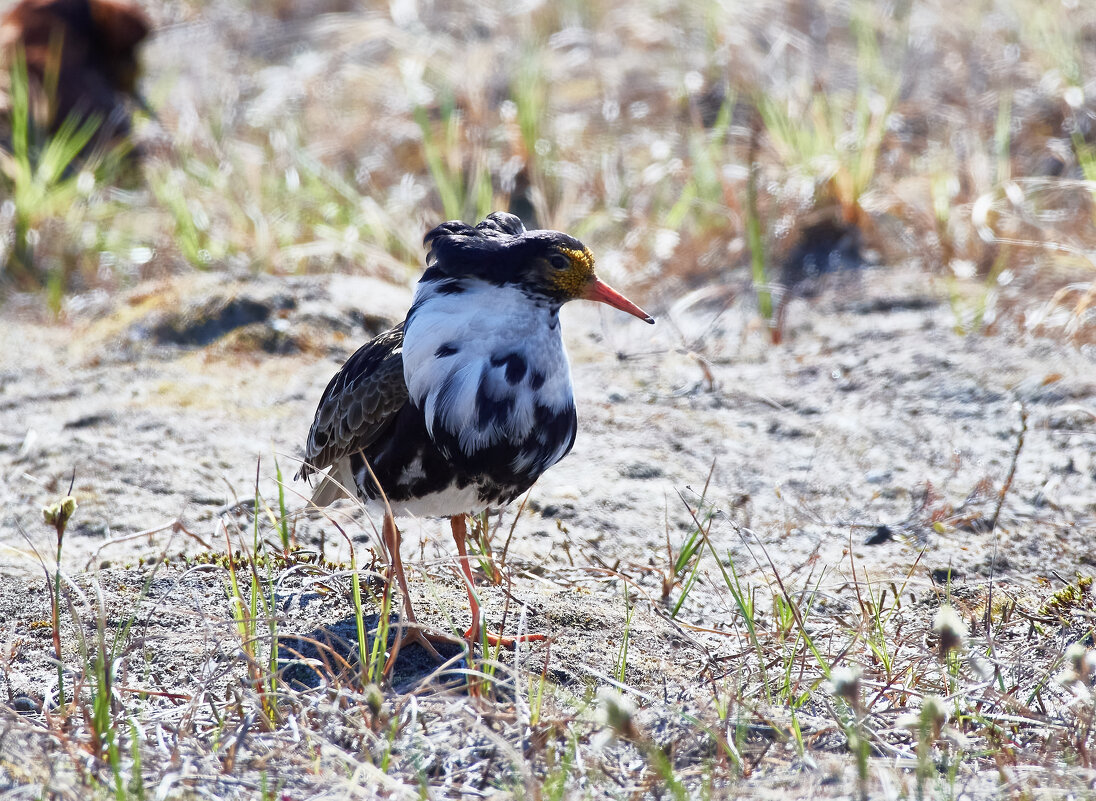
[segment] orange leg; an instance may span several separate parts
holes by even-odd
[[[403,645],[417,643],[441,663],[444,659],[424,633],[418,624],[411,605],[410,595],[400,552],[401,535],[391,515],[385,515],[382,531],[385,547],[389,555],[391,567],[387,580],[385,591],[386,596],[390,596],[391,590],[392,574],[394,574],[403,598],[404,615],[388,659],[383,670],[386,676],[390,672]]]
[[[468,595],[472,618],[471,625],[464,635],[465,640],[472,644],[479,642],[485,637],[488,645],[512,648],[519,642],[543,641],[549,639],[544,634],[530,634],[513,637],[507,637],[482,630],[479,604],[474,591],[474,585],[470,562],[466,547],[467,532],[465,515],[457,515],[450,518],[451,528],[458,552]]]

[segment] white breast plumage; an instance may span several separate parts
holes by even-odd
[[[534,301],[514,286],[497,286],[475,279],[462,279],[458,286],[450,282],[420,283],[405,327],[403,353],[405,378],[411,402],[423,411],[428,431],[439,445],[453,438],[464,455],[471,455],[505,442],[519,444],[535,437],[538,421],[546,415],[573,414],[573,395],[569,365],[560,334],[555,310]],[[570,443],[566,442],[537,458],[541,470],[563,457]],[[512,468],[524,470],[533,465],[521,465],[522,454],[514,453]]]

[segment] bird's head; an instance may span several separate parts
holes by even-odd
[[[455,221],[444,223],[426,235],[425,244],[429,247],[428,270],[422,280],[433,280],[446,276],[452,278],[472,277],[500,285],[513,285],[535,298],[541,298],[557,306],[575,299],[603,302],[653,324],[654,318],[598,278],[595,272],[593,254],[579,240],[561,232],[549,230],[526,231],[520,220],[512,214],[495,212],[474,228]]]

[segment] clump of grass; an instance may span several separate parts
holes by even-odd
[[[259,573],[257,558],[265,548],[260,527],[263,505],[258,486],[259,466],[257,462],[254,503],[252,519],[252,540],[249,546],[241,540],[238,545],[242,550],[247,572],[246,596],[236,568],[235,560],[228,560],[228,588],[235,623],[250,676],[259,697],[264,716],[264,725],[271,728],[278,722],[279,668],[278,623],[272,574],[268,570],[265,580]],[[228,553],[232,553],[232,544],[227,528],[224,528]],[[262,654],[262,645],[266,642],[266,655]]]
[[[362,682],[375,685],[383,680],[388,657],[386,646],[391,627],[392,595],[391,582],[387,585],[380,599],[379,621],[370,645],[366,624],[360,578],[357,565],[352,551],[351,564],[352,597],[359,664],[361,668]]]
[[[704,544],[706,532],[698,528],[694,528],[675,555],[669,541],[669,532],[667,528],[667,568],[663,575],[661,601],[668,604],[673,589],[680,584],[681,591],[671,610],[671,617],[677,616],[700,575],[701,551]],[[711,526],[711,518],[707,525]]]
[[[73,747],[86,754],[90,761],[79,759],[74,763],[85,785],[98,797],[112,796],[116,799],[143,798],[145,790],[141,769],[141,753],[135,717],[126,711],[117,683],[117,677],[123,655],[130,646],[132,630],[138,623],[138,607],[148,595],[158,568],[164,563],[163,557],[154,561],[137,594],[137,601],[124,618],[111,624],[114,632],[108,633],[108,615],[101,585],[97,576],[92,579],[97,601],[92,605],[69,576],[62,577],[62,561],[66,531],[77,509],[77,503],[72,494],[75,474],[67,495],[42,510],[45,523],[53,529],[56,539],[55,562],[49,586],[53,651],[52,659],[57,669],[57,699],[42,698],[41,709],[49,735],[63,743],[71,756]],[[75,650],[80,663],[74,667],[62,645],[63,640],[75,639]],[[123,764],[123,737],[128,733],[131,739],[130,749],[131,767]],[[85,633],[85,621],[81,606],[93,617],[94,636],[90,640]],[[45,570],[45,565],[33,543],[27,540]],[[76,677],[71,685],[65,683],[66,674]],[[62,605],[67,609],[67,620],[61,620]],[[109,776],[107,782],[100,781],[103,770]],[[60,712],[60,719],[54,718],[53,711]],[[69,588],[62,593],[63,582]],[[80,732],[80,720],[85,728]]]
[[[721,103],[716,117],[709,130],[696,122],[688,132],[689,173],[679,197],[667,213],[665,224],[669,229],[680,230],[687,225],[705,228],[725,226],[726,222],[726,207],[733,196],[734,185],[729,185],[722,169],[723,163],[732,154],[730,136],[737,97],[732,91]]]
[[[433,123],[427,110],[421,107],[416,109],[415,118],[423,135],[423,153],[441,202],[445,219],[482,219],[495,208],[495,201],[491,178],[483,150],[472,150],[473,163],[465,163],[460,142],[463,134],[462,117],[449,100],[440,106],[438,123]]]
[[[805,84],[793,84],[798,90],[791,96],[781,96],[770,90],[757,94],[754,101],[768,142],[792,181],[809,182],[812,186],[810,202],[814,208],[838,207],[838,217],[843,223],[865,229],[870,225],[870,218],[863,205],[864,196],[878,180],[880,158],[888,131],[888,122],[899,94],[902,73],[893,66],[901,63],[901,53],[889,52],[884,60],[879,39],[884,35],[889,50],[902,40],[903,20],[888,20],[890,27],[881,35],[883,19],[869,3],[853,3],[847,23],[855,52],[855,85],[852,90],[827,86],[822,92]]]
[[[73,272],[69,255],[59,256],[37,246],[51,226],[60,226],[64,235],[71,235],[89,215],[88,205],[95,202],[92,196],[96,183],[110,180],[117,175],[129,145],[122,143],[105,153],[87,151],[102,121],[95,116],[73,115],[62,121],[56,132],[47,137],[37,129],[31,115],[30,85],[24,56],[19,52],[12,62],[9,83],[10,108],[9,112],[10,136],[9,151],[0,146],[0,185],[12,204],[12,228],[10,248],[4,256],[4,271],[14,284],[24,289],[46,288],[49,306],[56,314]]]
[[[494,557],[492,546],[492,539],[497,533],[497,526],[492,530],[489,510],[470,517],[471,529],[468,541],[471,547],[472,554],[476,557],[481,571],[496,585],[501,584],[503,579],[501,571]],[[517,521],[516,516],[510,529],[512,534]],[[501,522],[501,517],[497,519]]]
[[[760,165],[757,158],[758,131],[756,127],[751,135],[749,154],[749,176],[747,184],[747,207],[746,227],[749,246],[752,282],[758,298],[758,308],[763,318],[770,327],[775,342],[779,336],[779,330],[775,326],[774,309],[768,275],[769,270],[763,236],[763,225],[759,209],[757,184],[759,179]]]

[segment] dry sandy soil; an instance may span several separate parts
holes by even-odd
[[[690,508],[710,523],[713,548],[756,593],[764,627],[778,575],[792,594],[812,589],[820,610],[838,617],[855,608],[855,580],[900,592],[913,627],[924,629],[945,592],[970,615],[993,581],[998,596],[1022,599],[1096,572],[1091,544],[1096,524],[1096,355],[1038,338],[958,336],[950,308],[923,274],[879,269],[833,283],[814,301],[792,301],[785,345],[768,346],[745,299],[711,293],[650,304],[660,323],[653,329],[611,311],[572,304],[563,315],[581,415],[574,452],[535,486],[522,513],[506,508],[494,528],[493,549],[510,583],[510,596],[481,576],[479,590],[492,625],[548,633],[552,643],[522,648],[519,663],[581,701],[616,673],[624,631],[629,632],[625,680],[654,741],[677,741],[676,764],[703,766],[713,753],[686,716],[706,717],[716,684],[750,687],[752,651],[726,584],[709,552],[675,620],[659,600],[669,545],[676,553],[695,526]],[[368,747],[338,726],[313,728],[307,751],[296,727],[213,736],[208,707],[228,708],[245,675],[228,602],[227,570],[198,561],[250,537],[256,469],[260,495],[276,509],[275,454],[288,480],[325,381],[362,340],[402,314],[411,289],[354,277],[228,279],[202,276],[147,286],[117,302],[91,298],[63,324],[43,323],[10,307],[0,333],[0,643],[5,661],[0,695],[23,714],[0,740],[0,788],[25,786],[78,795],[79,771],[43,756],[56,748],[40,709],[57,701],[46,582],[33,544],[49,566],[55,546],[40,509],[71,490],[79,505],[63,545],[70,607],[63,615],[68,682],[76,682],[98,617],[113,631],[136,619],[119,651],[117,683],[146,737],[145,780],[169,797],[255,798],[268,777],[289,798],[417,794],[420,783],[436,795],[497,792],[508,764],[520,788],[523,736],[492,717],[522,712],[528,679],[490,709],[445,683],[413,648],[399,664],[385,702],[419,723],[400,729],[389,779],[362,757]],[[815,758],[767,757],[735,792],[846,795],[854,788],[852,763],[821,707],[807,705],[801,726],[814,731]],[[445,523],[427,520],[402,523],[417,612],[431,626],[450,631],[468,615]],[[283,637],[353,632],[346,574],[277,571],[279,630]],[[347,546],[329,519],[294,513],[292,531],[298,545],[344,561]],[[621,796],[638,762],[580,738],[577,750],[614,764]],[[361,552],[376,543],[370,523],[349,503],[335,513]],[[960,775],[968,793],[991,792],[994,779]],[[773,738],[751,728],[753,752],[768,753]],[[288,505],[301,510],[306,487],[289,482]],[[628,626],[624,576],[634,605]]]

